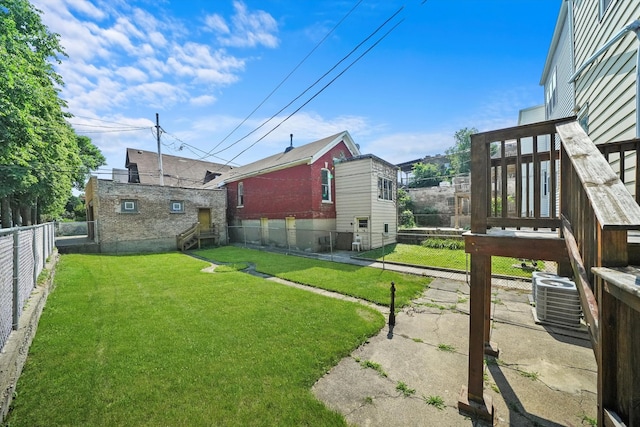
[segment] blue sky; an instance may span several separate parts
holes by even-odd
[[[33,0],[50,30],[59,34],[68,57],[56,68],[66,82],[61,94],[74,118],[70,120],[78,133],[91,137],[107,158],[108,165],[98,171],[100,178],[110,178],[110,168],[124,168],[126,147],[156,151],[155,114],[160,113],[163,153],[238,165],[245,164],[284,150],[292,133],[295,147],[347,129],[363,152],[374,154],[394,164],[441,153],[454,144],[453,134],[463,127],[475,127],[482,131],[516,125],[519,110],[543,103],[543,91],[539,82],[561,0],[189,0]]]

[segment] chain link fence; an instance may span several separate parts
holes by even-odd
[[[279,227],[241,226],[228,226],[228,241],[221,244],[238,244],[248,247],[263,247],[290,253],[325,253],[330,255],[346,251],[356,252],[375,250],[368,255],[371,258],[463,273],[469,273],[469,258],[464,249],[463,229],[447,228],[427,228],[407,230],[400,230],[396,233],[348,232],[333,230],[323,230]],[[533,271],[557,272],[556,263],[536,260],[528,260],[512,258],[492,257],[494,275],[529,279]],[[403,245],[409,245],[415,249],[396,247],[396,243]]]
[[[36,285],[38,277],[43,270],[47,259],[52,252],[55,244],[55,228],[53,222],[34,226],[0,229],[0,349],[4,346],[12,330],[17,328],[19,318],[31,293]]]

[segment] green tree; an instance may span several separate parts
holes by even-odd
[[[444,167],[436,164],[428,163],[415,163],[412,169],[413,179],[409,184],[409,188],[418,188],[438,186],[440,182],[444,180],[444,176],[446,175],[446,171]]]
[[[397,206],[399,212],[403,212],[406,210],[414,211],[414,204],[408,192],[402,188],[398,188],[397,193]]]
[[[104,156],[90,158],[100,152],[87,140],[80,140],[66,120],[68,114],[62,110],[67,106],[59,96],[59,87],[63,85],[62,77],[55,72],[52,61],[60,63],[59,57],[64,55],[58,35],[49,32],[41,21],[40,12],[26,0],[0,0],[0,197],[2,226],[20,225],[18,217],[22,218],[21,225],[39,221],[41,213],[55,218],[62,213],[73,186],[86,177],[89,169],[104,164]]]
[[[455,144],[454,146],[446,150],[446,151],[451,163],[451,174],[455,175],[466,174],[470,172],[470,165],[471,135],[479,132],[475,127],[470,128],[464,128],[459,130],[454,134]]]

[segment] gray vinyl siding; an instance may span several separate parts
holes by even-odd
[[[636,54],[638,46],[637,37],[631,31],[615,43],[579,75],[575,83],[577,109],[588,105],[588,133],[592,140],[597,144],[634,138],[636,134]],[[606,43],[625,26],[640,16],[640,1],[630,1],[614,0],[600,21],[598,1],[574,1],[575,65],[578,69],[586,60]]]
[[[575,105],[573,84],[568,83],[569,78],[573,73],[573,68],[570,27],[566,18],[563,22],[559,40],[551,60],[551,65],[545,79],[544,84],[546,93],[554,71],[556,72],[557,98],[556,104],[551,110],[547,119],[563,118],[575,114],[574,109]]]

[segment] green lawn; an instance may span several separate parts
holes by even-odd
[[[55,277],[56,287],[46,305],[23,373],[20,378],[7,426],[30,426],[84,425],[89,426],[204,426],[345,425],[342,416],[326,408],[311,395],[310,388],[323,373],[384,326],[384,318],[377,312],[359,304],[335,300],[261,279],[228,268],[225,273],[200,273],[206,263],[178,253],[138,256],[62,255]]]
[[[467,267],[467,258],[464,250],[438,249],[430,248],[419,245],[398,244],[387,245],[385,248],[384,260],[392,262],[397,262],[421,266],[442,268],[465,271]],[[522,277],[531,277],[531,272],[518,268],[514,268],[513,265],[520,265],[520,261],[514,258],[500,257],[492,257],[492,273],[502,275]],[[383,256],[382,248],[362,253],[361,257],[377,260],[381,261]]]
[[[421,294],[431,281],[431,278],[424,277],[373,268],[274,253],[231,246],[195,251],[198,256],[217,262],[249,262],[255,264],[257,271],[267,274],[299,283],[337,292],[373,302],[382,305],[390,306],[390,284],[394,281],[396,288],[396,307],[402,307]]]

